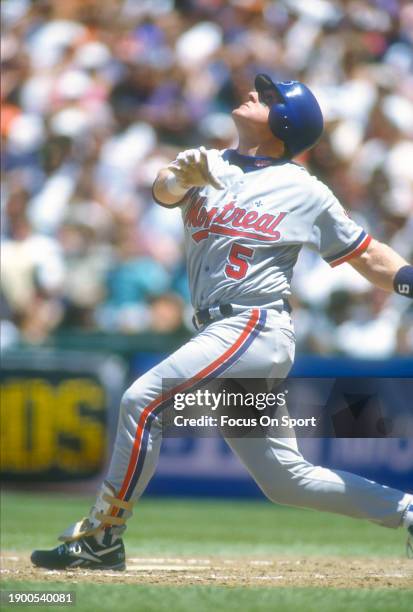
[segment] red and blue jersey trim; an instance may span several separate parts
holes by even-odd
[[[363,230],[362,231],[356,240],[349,246],[339,253],[332,256],[324,257],[325,261],[327,261],[331,267],[335,267],[343,263],[360,254],[366,250],[370,243],[373,238]]]
[[[167,392],[160,395],[144,408],[141,414],[137,427],[133,446],[126,474],[117,498],[128,501],[131,497],[142,471],[149,439],[150,427],[156,418],[169,404],[175,394],[190,389],[196,382],[221,375],[233,365],[249,347],[255,338],[265,326],[266,316],[266,311],[255,308],[243,330],[237,340],[219,357],[188,380],[178,385]],[[121,513],[114,507],[113,514]]]

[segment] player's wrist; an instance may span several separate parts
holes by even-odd
[[[395,275],[393,281],[393,287],[395,292],[405,297],[413,298],[413,265],[406,265],[401,267]]]
[[[183,197],[190,187],[182,185],[182,184],[173,172],[170,172],[165,179],[163,185],[166,191],[171,195],[178,197]]]

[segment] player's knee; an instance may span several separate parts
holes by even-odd
[[[139,400],[139,393],[137,392],[135,384],[134,384],[125,391],[122,397],[120,407],[121,413],[128,413],[132,412],[136,414],[136,412],[141,412],[144,408],[143,404]]]
[[[121,414],[129,414],[135,419],[139,418],[140,415],[159,395],[158,387],[151,381],[147,375],[143,375],[134,382],[124,393],[121,400]]]

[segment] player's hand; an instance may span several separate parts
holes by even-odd
[[[203,146],[198,149],[190,149],[179,154],[174,162],[168,165],[168,169],[172,171],[175,175],[179,184],[184,188],[189,188],[195,186],[201,186],[210,185],[216,189],[220,190],[226,188],[221,181],[212,171],[208,159],[208,152]]]

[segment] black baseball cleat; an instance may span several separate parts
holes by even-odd
[[[81,538],[75,541],[65,543],[51,550],[34,550],[31,556],[31,561],[35,566],[51,570],[72,569],[79,568],[103,570],[112,570],[121,571],[125,570],[125,552],[123,541],[119,538],[109,546],[103,546],[98,543],[93,536]]]
[[[412,560],[413,560],[413,525],[411,525],[408,529],[408,538],[406,546],[407,557]]]

